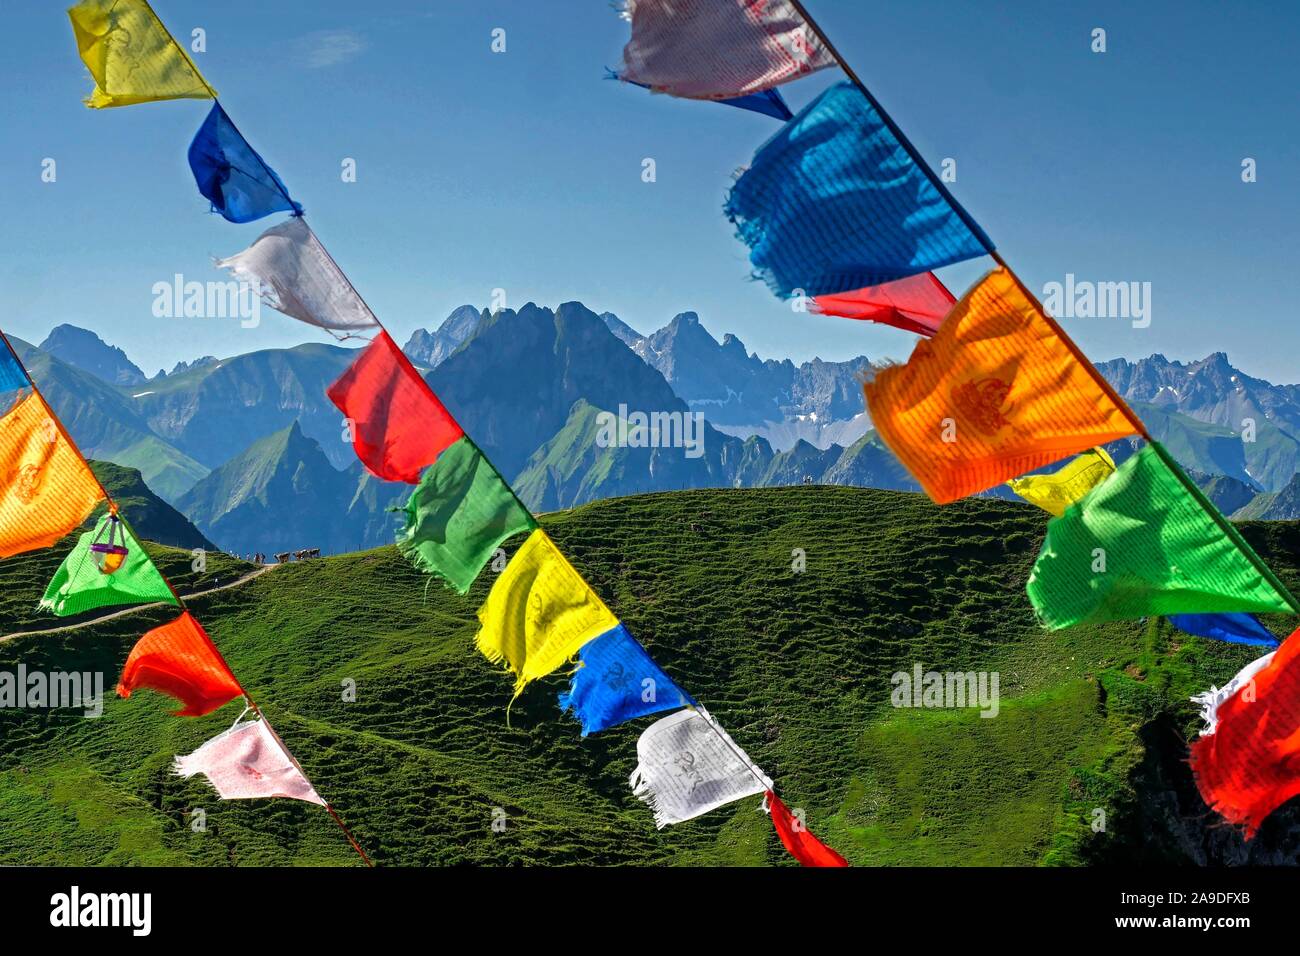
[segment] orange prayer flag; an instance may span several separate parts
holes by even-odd
[[[1087,363],[1024,292],[1010,271],[1000,268],[988,274],[959,301],[932,339],[919,341],[908,363],[883,369],[863,387],[875,429],[935,502],[948,503],[1082,451],[1134,433],[1137,427]]]
[[[185,705],[176,716],[201,716],[215,710],[244,693],[240,685],[202,626],[189,611],[184,611],[178,618],[145,633],[130,652],[117,688],[118,695],[127,699],[133,691],[142,688],[150,688],[174,697]]]
[[[77,451],[64,436],[56,420],[39,395],[28,393],[0,421],[0,558],[50,546],[77,528],[103,496],[101,487]]]

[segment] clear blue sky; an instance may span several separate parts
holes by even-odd
[[[617,62],[627,29],[604,0],[378,0],[362,5],[341,0],[157,0],[156,10],[180,38],[205,27],[209,51],[195,57],[237,125],[283,177],[320,236],[400,341],[465,302],[486,306],[491,288],[505,287],[510,306],[578,299],[648,332],[683,310],[696,310],[715,336],[732,330],[763,357],[906,357],[912,337],[848,320],[794,315],[749,276],[744,250],[719,211],[731,175],[776,126],[772,119],[716,105],[660,98],[601,78]],[[1279,382],[1299,382],[1300,106],[1300,6],[1291,1],[1232,4],[1202,0],[1087,3],[807,0],[811,10],[928,160],[957,159],[955,192],[1033,289],[1072,272],[1080,279],[1152,282],[1152,324],[1139,330],[1123,319],[1076,319],[1065,325],[1093,359],[1162,353],[1185,360],[1223,349],[1244,370]],[[147,372],[207,353],[226,355],[320,338],[314,331],[268,311],[255,331],[219,319],[156,319],[150,286],[179,272],[191,279],[221,278],[208,258],[241,250],[273,219],[238,227],[207,213],[185,162],[186,147],[209,105],[189,100],[91,112],[80,104],[90,87],[61,2],[23,0],[6,8],[6,54],[0,64],[7,114],[0,132],[0,282],[4,328],[35,342],[60,321],[89,327],[126,350]],[[795,110],[839,76],[827,71],[783,89]],[[942,274],[958,292],[981,268],[962,266]],[[1259,182],[1240,182],[1241,159],[1258,160]],[[1107,29],[1108,53],[1090,52],[1090,30]],[[340,182],[342,158],[358,160],[358,183]],[[39,181],[44,157],[58,160],[58,182]],[[657,160],[658,182],[640,181],[642,158]],[[507,53],[492,54],[490,32],[506,29]]]

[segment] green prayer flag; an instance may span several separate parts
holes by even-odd
[[[98,539],[106,543],[111,516],[106,513],[99,520],[93,530],[83,533],[75,546],[56,571],[48,586],[39,606],[59,616],[70,616],[110,605],[151,603],[160,601],[177,604],[174,595],[148,555],[123,520],[116,525],[121,537],[113,542],[125,545],[127,553],[117,570],[109,574],[102,573],[90,546]]]
[[[522,506],[502,478],[468,438],[463,437],[442,451],[435,463],[427,468],[404,508],[406,524],[397,534],[398,549],[420,570],[442,577],[461,594],[466,593],[485,564],[503,541],[516,533],[535,529],[537,525],[531,514]]]
[[[1054,629],[1081,623],[1167,615],[1230,612],[1300,612],[1293,597],[1225,518],[1218,513],[1162,447],[1153,441],[1119,467],[1113,475],[1048,524],[1046,539],[1025,588],[1043,624]]]

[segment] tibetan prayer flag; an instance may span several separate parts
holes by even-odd
[[[228,268],[237,279],[251,283],[268,306],[288,316],[329,331],[342,340],[359,332],[380,327],[377,320],[303,219],[296,216],[267,230],[247,249],[230,257],[216,260],[217,267]]]
[[[1238,644],[1275,647],[1279,643],[1274,635],[1254,615],[1242,613],[1221,613],[1217,614],[1178,614],[1169,616],[1170,624],[1189,634]]]
[[[569,661],[584,644],[618,625],[618,620],[539,527],[526,540],[494,582],[486,602],[478,612],[481,625],[476,642],[480,651],[493,663],[505,662],[516,676],[515,697],[529,681],[545,676]]]
[[[423,572],[440,576],[463,595],[503,541],[517,533],[538,527],[531,514],[522,506],[504,481],[468,438],[463,437],[442,452],[436,464],[429,468],[405,505],[405,527],[397,533],[397,546],[404,556]]]
[[[67,440],[54,417],[37,393],[26,393],[0,421],[0,558],[47,547],[78,528],[103,496],[100,485],[77,451]]]
[[[243,694],[243,690],[201,625],[187,610],[178,618],[145,633],[130,652],[117,688],[118,695],[127,699],[134,690],[149,688],[174,697],[186,706],[174,714],[178,716],[203,716]]]
[[[207,742],[191,754],[175,758],[174,773],[186,778],[199,774],[206,776],[223,800],[282,797],[300,800],[325,806],[325,801],[321,798],[276,737],[264,720],[242,722]]]
[[[714,101],[726,105],[762,114],[783,121],[788,121],[794,115],[785,102],[778,90],[773,89],[758,93],[750,94],[744,96]]]
[[[1085,497],[1091,490],[1115,472],[1116,467],[1113,460],[1105,450],[1099,447],[1079,455],[1062,468],[1051,474],[1032,475],[1007,481],[1009,488],[1026,501],[1058,517],[1062,516],[1066,508]]]
[[[1132,433],[1135,426],[1099,383],[1094,370],[1082,362],[1023,293],[1009,272],[999,269],[987,275],[963,297],[932,339],[919,341],[907,363],[881,369],[864,388],[873,423],[880,436],[934,501],[946,504],[1091,447]]]
[[[1203,737],[1217,732],[1219,708],[1229,699],[1249,684],[1257,673],[1270,664],[1276,653],[1271,652],[1245,665],[1222,689],[1211,685],[1210,690],[1190,697],[1191,702],[1200,705],[1200,716],[1206,724],[1200,733]],[[1253,686],[1250,691],[1251,700],[1255,697],[1255,690]]]
[[[849,82],[830,87],[759,148],[749,168],[736,180],[723,209],[749,250],[752,267],[778,297],[789,298],[799,294],[818,297],[874,286],[989,253],[994,247],[982,231],[973,231],[960,208],[937,188],[896,137],[862,92]]]
[[[727,99],[766,90],[830,66],[837,62],[789,0],[626,0],[624,16],[631,22],[631,37],[625,47],[620,78],[675,96],[700,99]]]
[[[1167,615],[1236,612],[1297,612],[1295,601],[1234,528],[1217,513],[1158,445],[1152,442],[1122,464],[1112,476],[1061,517],[1049,521],[1045,541],[1027,583],[1027,594],[1044,625],[1054,629],[1081,623]]]
[[[585,645],[579,651],[579,662],[568,691],[559,695],[561,711],[571,710],[582,726],[582,736],[612,727],[634,718],[697,703],[656,665],[645,650],[621,624]]]
[[[817,867],[847,867],[848,863],[843,857],[812,834],[801,819],[791,814],[775,793],[769,790],[766,795],[766,803],[775,829],[782,843],[790,854],[804,866]]]
[[[116,527],[121,534],[120,544],[126,547],[127,553],[121,564],[109,574],[102,571],[91,548],[92,544],[103,540],[114,525],[113,517],[105,513],[94,529],[81,535],[76,545],[56,571],[40,603],[40,607],[60,616],[69,616],[112,605],[164,602],[176,604],[176,598],[144,549],[122,521],[117,520]]]
[[[7,347],[0,350],[0,393],[29,387],[29,382],[21,365]]]
[[[417,484],[422,469],[436,461],[440,453],[465,434],[386,331],[381,331],[341,376],[327,390],[328,397],[340,410],[350,425],[354,450],[364,466],[374,475],[385,480]]]
[[[721,104],[759,113],[783,121],[791,119],[793,115],[777,88],[734,98],[712,101]],[[608,71],[607,79],[617,80],[622,78],[614,71]],[[647,84],[627,81],[632,85],[646,89],[650,88]]]
[[[878,322],[929,337],[934,335],[956,301],[949,290],[930,272],[907,277],[879,285],[842,293],[820,296],[812,300],[811,310],[821,314]]]
[[[1300,638],[1294,632],[1262,667],[1242,680],[1240,674],[1233,682],[1242,685],[1219,704],[1211,717],[1213,731],[1205,731],[1191,746],[1190,762],[1196,784],[1204,801],[1229,822],[1244,825],[1246,837],[1252,839],[1270,813],[1300,793]]]
[[[248,223],[280,211],[302,215],[302,206],[291,199],[281,179],[249,144],[232,122],[219,103],[214,104],[206,119],[192,140],[188,153],[188,160],[200,193],[210,201],[212,210],[232,223]]]
[[[657,828],[686,821],[743,797],[762,794],[772,789],[772,783],[702,708],[682,710],[658,720],[643,732],[637,743],[638,765],[630,777],[633,793],[652,808]]]
[[[85,102],[91,108],[115,107],[147,102],[182,98],[215,99],[216,93],[206,82],[189,56],[172,37],[145,0],[84,0],[68,10],[81,58],[95,80],[95,89]]]

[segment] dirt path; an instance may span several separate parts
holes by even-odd
[[[164,606],[164,602],[156,602],[148,604],[131,606],[81,623],[42,629],[16,632],[0,636],[0,643],[24,636],[40,635],[71,631],[94,625],[152,608]],[[180,595],[184,600],[188,600],[242,585],[280,566],[275,564],[260,567],[229,583],[204,590]]]

